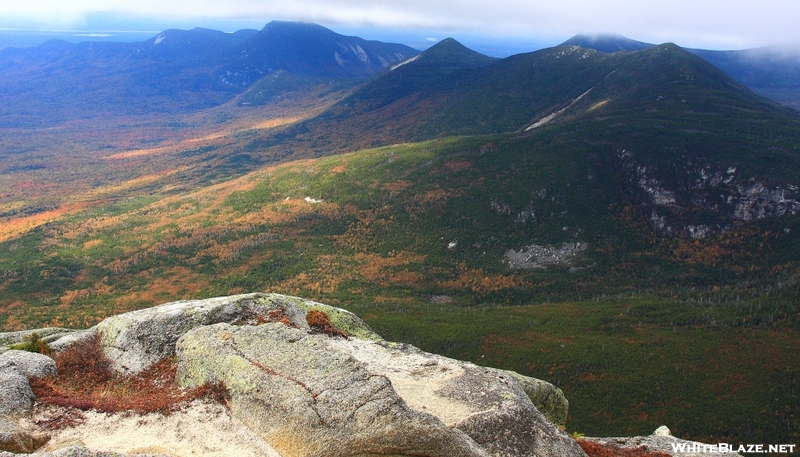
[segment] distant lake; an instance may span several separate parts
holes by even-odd
[[[93,30],[34,30],[4,29],[0,28],[0,49],[8,47],[25,47],[37,45],[53,39],[58,39],[74,43],[89,41],[141,42],[149,39],[159,34],[161,31],[115,31]]]

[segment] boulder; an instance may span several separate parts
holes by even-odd
[[[447,427],[431,415],[415,411],[407,406],[394,390],[386,377],[372,374],[353,358],[328,344],[332,338],[325,335],[315,335],[277,322],[258,326],[236,326],[221,324],[199,328],[184,335],[178,342],[177,353],[179,362],[178,379],[182,386],[190,387],[223,381],[232,395],[229,403],[232,413],[267,441],[276,451],[285,456],[330,457],[358,455],[437,456],[484,456],[488,455],[462,434]]]
[[[255,293],[198,300],[179,301],[110,317],[95,326],[106,354],[112,362],[114,369],[125,374],[136,374],[165,357],[173,356],[176,342],[184,333],[199,327],[219,323],[228,323],[240,325],[256,324],[273,320],[272,312],[280,311],[280,315],[297,327],[308,329],[304,314],[311,309],[320,309],[328,313],[333,323],[351,334],[366,338],[381,339],[374,332],[352,313],[308,300],[277,294]]]
[[[43,434],[31,433],[18,427],[18,419],[29,414],[36,399],[29,383],[29,377],[38,377],[55,376],[57,372],[55,361],[49,357],[41,354],[15,350],[9,350],[0,354],[0,451],[6,451],[22,453],[32,452],[48,441],[49,437]]]
[[[29,412],[33,404],[35,397],[28,381],[28,377],[15,366],[10,365],[0,368],[0,418],[16,417]]]
[[[538,385],[533,379],[508,371],[485,367],[425,352],[411,345],[384,341],[376,342],[333,340],[334,344],[367,366],[371,372],[388,377],[397,392],[413,408],[431,413],[448,426],[463,431],[493,456],[558,456],[585,455],[575,441],[543,416],[520,383],[525,381],[536,396],[542,396],[538,389],[546,386],[555,387],[543,381]]]
[[[538,379],[522,375],[513,371],[505,371],[508,375],[514,378],[536,407],[547,419],[562,428],[566,425],[566,420],[568,416],[568,408],[569,404],[561,389],[548,382]]]
[[[29,413],[33,405],[35,398],[26,375],[16,365],[8,364],[0,368],[0,451],[7,451],[20,453],[31,452],[46,442],[50,438],[43,435],[33,434],[21,429],[18,425],[18,419]]]
[[[280,323],[269,323],[257,326],[211,325],[188,332],[177,342],[178,380],[185,388],[222,381],[231,392],[231,411],[284,456],[420,455],[433,456],[585,456],[581,448],[567,435],[546,419],[534,406],[515,378],[505,371],[485,368],[424,352],[410,345],[391,343],[378,339],[368,340],[316,334]]]
[[[16,425],[15,421],[9,421],[0,418],[0,456],[10,456],[14,453],[29,453],[34,451],[42,446],[49,440],[49,436],[40,434],[32,433],[22,430]]]
[[[55,361],[51,358],[42,354],[17,350],[10,350],[0,354],[0,370],[6,367],[16,367],[22,374],[28,378],[33,377],[45,377],[57,375],[57,369]]]
[[[667,426],[663,425],[659,427],[654,431],[653,435],[662,436],[672,436],[671,432]]]
[[[359,339],[378,342],[384,340],[355,315],[345,310],[300,298],[277,294],[255,293],[199,300],[178,301],[146,309],[109,317],[90,330],[71,333],[50,344],[56,352],[94,332],[98,332],[107,355],[112,361],[116,370],[128,374],[134,374],[163,358],[174,355],[175,343],[179,337],[190,330],[201,326],[224,322],[240,325],[269,321],[271,312],[282,309],[288,321],[299,328],[309,329],[304,315],[313,308],[324,311],[329,317],[334,326]],[[538,409],[552,422],[558,425],[564,425],[567,415],[568,403],[560,389],[547,382],[517,374],[509,371],[507,376],[513,376]]]
[[[118,373],[135,375],[165,357],[178,356],[178,381],[184,388],[223,381],[230,393],[230,413],[283,456],[490,456],[586,457],[581,448],[552,422],[564,423],[568,405],[561,391],[551,384],[504,370],[482,367],[429,353],[409,345],[385,341],[351,312],[315,302],[285,295],[256,293],[200,300],[179,301],[111,317],[89,330],[40,329],[36,332],[57,352],[95,334]],[[28,414],[34,399],[27,377],[55,375],[55,363],[45,355],[12,350],[0,354],[0,443],[0,451],[32,452],[48,437],[32,434],[35,430],[21,430],[13,419]],[[3,334],[9,345],[23,340],[34,331]],[[75,447],[74,455],[101,456],[103,452]],[[312,319],[311,310],[324,311],[322,323]]]
[[[60,352],[79,342],[96,334],[96,329],[93,327],[86,330],[79,330],[64,334],[58,335],[56,339],[48,343],[51,350],[55,353]]]

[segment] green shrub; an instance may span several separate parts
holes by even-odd
[[[15,344],[10,346],[11,349],[20,350],[48,355],[52,352],[49,346],[45,341],[41,339],[38,333],[34,332],[25,337],[22,343]]]

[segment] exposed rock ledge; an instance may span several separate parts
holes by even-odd
[[[32,395],[27,378],[54,374],[52,358],[7,349],[31,332],[0,333],[0,401],[0,456],[36,451],[43,455],[148,455],[383,456],[586,456],[578,444],[557,426],[566,420],[567,402],[560,390],[548,383],[504,370],[488,368],[424,352],[410,345],[386,342],[351,312],[310,301],[276,294],[249,294],[203,300],[181,301],[111,317],[89,330],[39,329],[54,350],[63,350],[82,338],[96,334],[117,372],[135,374],[165,357],[178,357],[178,381],[184,388],[223,381],[230,393],[229,407],[195,401],[189,408],[169,416],[155,414],[134,418],[90,413],[87,423],[49,434],[32,423]],[[346,332],[350,338],[311,332],[305,316],[314,309],[325,311],[337,328]],[[282,322],[269,322],[274,311],[279,309]]]

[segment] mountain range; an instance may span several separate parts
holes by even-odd
[[[0,51],[0,90],[7,108],[2,108],[0,126],[54,125],[61,121],[112,115],[134,115],[152,112],[174,114],[218,106],[247,91],[249,95],[240,102],[247,104],[262,104],[279,93],[337,82],[336,88],[343,88],[342,83],[362,80],[418,54],[418,50],[400,44],[390,44],[339,35],[319,25],[274,21],[259,31],[249,30],[227,33],[207,29],[167,30],[142,43],[87,42],[76,44],[55,40],[30,48],[7,48]],[[775,48],[739,51],[691,50],[758,94],[796,108],[800,102],[800,53]],[[597,36],[579,35],[563,43],[606,53],[643,50],[654,45],[618,36],[607,35]]]
[[[76,44],[55,40],[30,48],[8,48],[0,51],[0,91],[4,100],[1,125],[7,127],[52,124],[67,120],[108,115],[132,115],[154,112],[171,114],[212,107],[228,101],[266,76],[281,70],[316,83],[337,79],[363,79],[386,67],[416,55],[418,51],[403,45],[388,44],[339,35],[319,25],[278,22],[271,22],[260,31],[244,30],[231,34],[206,29],[168,30],[143,43],[88,42]]]
[[[732,78],[758,94],[796,109],[800,108],[800,48],[789,46],[770,46],[761,48],[731,51],[718,51],[699,49],[687,49],[724,71]],[[609,53],[624,51],[639,51],[653,46],[653,44],[638,41],[617,35],[577,35],[564,43],[598,50]]]
[[[206,30],[167,31],[142,44],[71,44],[52,42],[32,49],[0,51],[0,327],[11,329],[44,326],[88,327],[107,316],[168,301],[258,291],[290,293],[348,308],[390,339],[409,342],[429,350],[546,379],[563,388],[570,401],[572,430],[604,436],[644,434],[665,423],[684,437],[710,442],[795,442],[800,436],[797,376],[800,277],[800,116],[796,110],[761,96],[727,70],[673,44],[648,45],[617,37],[594,40],[578,37],[557,47],[496,59],[475,52],[449,38],[422,52],[402,46],[344,37],[314,24],[277,23],[228,35]],[[726,58],[741,70],[748,60]]]

